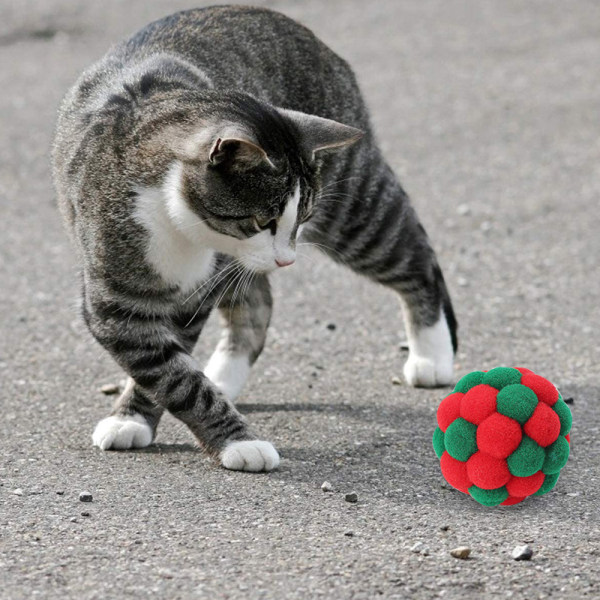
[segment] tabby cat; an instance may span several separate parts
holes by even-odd
[[[267,273],[294,263],[298,238],[316,244],[331,258],[397,292],[403,308],[409,348],[404,377],[413,386],[447,385],[452,379],[457,326],[449,296],[434,253],[406,195],[376,145],[366,109],[351,68],[304,27],[276,12],[251,7],[224,6],[180,12],[150,24],[83,73],[66,97],[60,110],[53,154],[54,179],[62,213],[76,245],[82,265],[82,313],[90,332],[128,374],[128,382],[111,415],[98,423],[92,441],[103,450],[138,448],[151,444],[164,409],[188,425],[202,447],[228,469],[258,471],[276,469],[280,457],[271,443],[258,439],[233,404],[262,349],[273,308]],[[213,307],[221,311],[223,336],[204,370],[200,368],[191,352]]]

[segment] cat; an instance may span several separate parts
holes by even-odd
[[[82,314],[90,332],[128,374],[128,382],[111,415],[97,423],[92,442],[105,451],[144,447],[151,444],[164,409],[187,425],[205,451],[230,470],[269,471],[279,466],[279,454],[270,442],[258,439],[233,404],[263,347],[272,309],[267,273],[294,263],[298,238],[318,246],[325,254],[399,294],[410,348],[403,375],[411,386],[441,386],[452,382],[457,324],[447,288],[430,242],[398,180],[384,160],[374,138],[366,108],[351,68],[306,28],[276,11],[240,6],[222,6],[178,12],[152,23],[108,52],[104,58],[83,73],[60,106],[53,152],[53,173],[59,205],[82,264]],[[206,319],[216,306],[223,322],[222,338],[203,371],[191,354]]]

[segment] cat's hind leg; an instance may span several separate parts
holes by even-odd
[[[307,227],[305,236],[308,241],[315,241],[337,261],[397,292],[401,301],[410,354],[404,367],[405,378],[411,386],[436,387],[450,384],[453,377],[453,360],[457,345],[456,329],[457,325],[448,291],[434,252],[425,232],[399,183],[390,168],[376,155],[372,162],[366,166],[360,177],[339,177],[340,184],[331,184],[327,195],[317,209],[313,225]]]
[[[104,450],[125,450],[133,448],[142,448],[150,445],[154,438],[157,426],[164,409],[156,405],[148,398],[146,394],[129,376],[125,389],[117,400],[111,415],[98,422],[92,437],[94,445]]]
[[[222,326],[221,338],[214,352],[211,356],[204,370],[204,374],[219,388],[228,399],[233,400],[239,395],[249,375],[252,366],[262,351],[272,312],[272,301],[268,279],[265,275],[258,274],[251,276],[246,285],[240,283],[241,290],[233,286],[219,301],[219,310]]]

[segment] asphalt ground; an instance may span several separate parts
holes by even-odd
[[[194,4],[182,1],[0,0],[0,597],[12,600],[36,598],[395,598],[600,598],[600,376],[599,372],[600,140],[600,5],[592,1],[529,1],[255,1],[301,20],[356,68],[383,149],[408,190],[439,255],[461,325],[456,375],[500,365],[522,365],[550,378],[573,403],[572,454],[554,491],[512,507],[486,508],[444,484],[431,444],[437,405],[448,390],[416,390],[392,383],[406,358],[398,345],[403,336],[397,301],[390,293],[313,253],[273,278],[276,307],[268,344],[238,405],[258,433],[275,444],[282,456],[281,468],[267,475],[228,472],[214,465],[196,449],[186,428],[170,417],[163,420],[156,443],[144,451],[105,454],[90,445],[93,427],[109,410],[112,399],[97,390],[123,378],[117,367],[84,330],[76,311],[77,266],[56,209],[49,173],[49,149],[58,102],[79,73],[114,42],[160,16]],[[196,352],[207,358],[219,334],[213,319]],[[535,550],[531,561],[514,562],[510,551],[526,542]],[[448,551],[462,544],[472,548],[469,560],[454,559]],[[79,502],[82,490],[94,495],[91,504]],[[355,492],[359,502],[346,503],[345,494]],[[331,482],[332,492],[321,491],[323,481]]]

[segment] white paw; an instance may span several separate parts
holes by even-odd
[[[270,471],[276,468],[279,464],[279,455],[271,443],[266,441],[254,440],[249,441],[231,442],[226,447],[220,454],[221,463],[223,467],[233,470],[240,470],[256,472],[263,471]]]
[[[450,331],[443,312],[440,312],[440,317],[434,325],[414,331],[409,328],[408,333],[409,356],[404,368],[404,376],[408,384],[414,387],[429,387],[446,386],[452,383],[454,354]]]
[[[409,385],[415,387],[434,387],[451,385],[453,374],[453,363],[452,359],[440,360],[436,361],[432,359],[411,354],[406,362],[404,366],[404,377]]]
[[[92,436],[94,445],[104,450],[124,450],[132,448],[142,448],[148,446],[152,441],[152,430],[146,420],[140,414],[135,414],[130,416],[110,416],[100,421],[97,425]]]
[[[241,391],[250,373],[250,364],[247,355],[233,355],[227,352],[217,349],[211,357],[203,372],[220,390],[229,400],[234,401]]]

